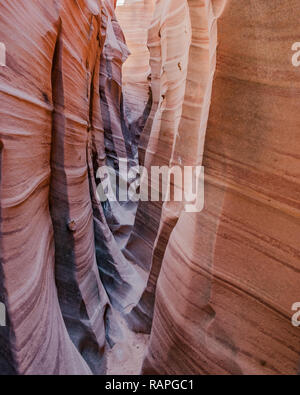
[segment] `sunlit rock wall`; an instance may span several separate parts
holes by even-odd
[[[148,33],[148,27],[150,27],[154,10],[155,0],[119,0],[117,3],[116,13],[118,20],[125,35],[127,44],[130,51],[131,55],[125,63],[123,69],[123,90],[125,98],[126,118],[131,122],[138,119],[143,114],[149,98],[149,81],[151,72],[149,64],[149,52],[147,47]]]
[[[292,65],[292,43],[299,41],[298,17],[300,9],[299,1],[243,2],[238,0],[214,1],[191,0],[186,2],[189,7],[193,34],[190,55],[188,81],[185,96],[180,124],[185,126],[179,134],[181,145],[175,148],[173,156],[188,154],[200,164],[204,137],[205,143],[203,164],[205,168],[205,206],[202,212],[193,214],[181,211],[166,248],[161,248],[159,254],[162,265],[157,287],[154,318],[149,349],[142,373],[177,374],[296,374],[299,368],[300,338],[299,329],[292,326],[292,305],[299,300],[299,237],[300,233],[299,210],[299,151],[300,147],[298,99],[299,93],[299,70]],[[218,36],[217,66],[212,88],[212,97],[206,133],[205,128],[207,117],[216,43],[216,17],[226,2],[225,9],[218,21]],[[160,229],[178,214],[163,207]],[[192,128],[193,114],[201,114],[196,129]],[[161,46],[171,45],[171,39],[162,35]],[[160,246],[160,231],[155,241],[156,251]],[[156,282],[158,269],[151,281]]]

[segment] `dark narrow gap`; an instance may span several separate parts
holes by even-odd
[[[112,126],[111,122],[109,105],[106,93],[106,87],[110,93],[112,87],[112,83],[111,66],[110,62],[103,58],[100,65],[100,100],[101,112],[103,120],[104,137],[105,147],[106,156],[108,165],[117,169],[118,157],[113,138],[112,131]],[[104,47],[102,51],[105,51]]]
[[[152,108],[153,102],[153,98],[151,86],[149,86],[148,100],[143,113],[141,117],[134,122],[129,125],[130,134],[136,150],[135,154],[137,155],[140,166],[144,166],[145,156],[145,152],[141,149],[140,142],[141,138],[143,138],[143,143],[147,147],[150,136],[150,134],[147,135],[143,134],[144,130]]]

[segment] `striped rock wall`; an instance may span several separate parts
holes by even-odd
[[[106,30],[102,27],[109,25],[110,31],[114,17],[114,1],[77,0],[72,2],[62,0],[38,1],[24,0],[21,8],[18,1],[1,1],[0,36],[6,47],[6,67],[0,67],[1,125],[0,133],[1,161],[0,237],[1,242],[0,263],[0,296],[7,309],[8,326],[0,329],[0,370],[2,374],[96,374],[105,372],[105,337],[111,321],[111,310],[108,296],[99,276],[96,255],[100,227],[107,227],[103,214],[102,225],[97,202],[94,163],[100,164],[105,160],[104,133],[104,121],[100,103],[100,66],[104,61],[103,48]],[[125,45],[122,51],[113,53],[120,73]]]
[[[205,190],[205,207],[201,213],[176,212],[172,207],[163,207],[158,236],[155,243],[161,269],[156,290],[155,309],[150,344],[142,373],[177,374],[294,374],[298,372],[300,351],[299,330],[291,322],[293,304],[299,300],[299,237],[300,233],[299,210],[299,150],[300,146],[298,101],[299,91],[299,70],[292,65],[292,43],[299,41],[299,29],[298,25],[299,3],[295,1],[256,2],[232,0],[221,2],[189,0],[188,3],[193,33],[188,74],[178,139],[182,143],[173,150],[173,158],[188,153],[195,162],[201,162],[204,142]],[[160,235],[164,236],[164,225],[178,216],[166,248],[160,248]],[[216,32],[218,39],[217,64],[213,84],[211,80],[215,62]],[[173,41],[162,36],[161,45],[170,46]],[[225,8],[218,21],[218,34],[216,27],[216,19],[225,4]],[[155,274],[149,283],[156,284],[158,269]],[[211,86],[213,91],[208,115]]]
[[[299,329],[291,324],[291,306],[299,300],[299,122],[299,71],[292,63],[292,44],[299,41],[298,0],[249,1],[231,0],[156,0],[127,1],[117,10],[133,56],[125,65],[123,79],[121,69],[129,54],[122,31],[114,13],[115,0],[35,0],[24,0],[21,8],[17,0],[3,0],[0,6],[0,39],[6,46],[6,67],[0,67],[0,299],[7,309],[7,327],[0,327],[0,374],[97,374],[105,372],[106,342],[113,344],[118,333],[114,309],[122,313],[131,329],[150,334],[150,342],[142,369],[143,374],[296,374],[299,366]],[[203,164],[205,168],[205,207],[201,213],[187,213],[182,203],[154,202],[100,204],[95,191],[101,182],[96,176],[98,166],[109,165],[118,171],[119,159],[129,159],[129,167],[140,163],[146,166],[194,166]]]

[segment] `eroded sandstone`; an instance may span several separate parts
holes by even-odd
[[[114,0],[76,0],[24,1],[22,8],[16,0],[1,2],[0,38],[6,45],[6,67],[0,67],[0,301],[7,308],[7,327],[0,327],[0,374],[97,374],[105,372],[108,346],[116,346],[110,362],[124,364],[137,344],[136,339],[144,345],[147,338],[140,333],[150,334],[150,342],[142,369],[142,374],[297,374],[299,362],[299,329],[291,325],[291,307],[299,298],[299,190],[298,186],[299,118],[297,108],[299,70],[293,66],[291,47],[298,39],[298,0],[242,3],[237,0],[156,0],[126,1],[117,11],[125,37],[116,16]],[[141,163],[149,170],[154,166],[205,166],[205,207],[201,212],[189,213],[181,202],[98,202],[97,189],[101,183],[96,171],[104,164],[114,168],[119,176],[120,162],[127,160],[129,168]],[[124,321],[140,335],[128,334],[128,344],[120,334]],[[138,373],[138,367],[127,365],[127,373]],[[109,364],[109,372],[120,372]]]

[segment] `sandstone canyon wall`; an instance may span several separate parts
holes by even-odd
[[[300,37],[297,19],[300,10],[298,1],[253,2],[233,0],[212,2],[190,0],[189,5],[193,32],[188,75],[181,118],[182,132],[178,134],[181,142],[173,151],[173,155],[182,155],[182,150],[195,160],[201,161],[204,136],[205,140],[203,163],[205,167],[205,206],[203,212],[193,214],[182,211],[178,214],[164,206],[160,227],[171,223],[171,216],[178,218],[166,248],[159,250],[159,238],[155,242],[162,267],[157,288],[154,318],[149,349],[143,368],[144,373],[176,374],[180,373],[211,374],[297,374],[299,366],[299,329],[291,325],[291,307],[299,298],[299,237],[300,233],[299,212],[299,116],[297,99],[299,92],[299,71],[291,63],[291,46]],[[225,8],[218,22],[218,55],[207,128],[205,133],[209,102],[211,74],[213,70],[216,39],[216,19],[224,4]],[[199,117],[195,124],[196,133],[192,135],[195,112]],[[155,270],[154,283],[159,270]]]
[[[300,354],[299,329],[291,325],[291,305],[299,300],[299,151],[300,145],[297,101],[299,94],[299,70],[292,65],[291,45],[299,40],[298,16],[300,8],[297,0],[252,1],[228,0],[124,0],[115,13],[116,0],[24,0],[22,8],[17,0],[3,0],[0,5],[0,41],[6,44],[6,67],[0,67],[0,299],[7,309],[7,326],[0,328],[0,374],[105,374],[108,344],[113,346],[120,336],[119,313],[133,331],[151,334],[142,374],[297,374]],[[125,161],[130,169],[141,163],[149,170],[154,166],[205,166],[205,205],[201,212],[186,212],[184,202],[140,201],[99,203],[97,190],[103,181],[96,172],[103,164],[113,168],[121,178],[120,167]]]
[[[149,79],[151,72],[149,62],[150,58],[147,46],[148,36],[148,27],[150,27],[154,10],[155,0],[122,0],[116,10],[116,15],[126,38],[127,45],[130,52],[130,56],[125,63],[123,67],[123,89],[125,100],[126,117],[132,122],[140,117],[143,113],[148,102],[149,96]]]
[[[106,122],[109,115],[116,124],[115,134],[120,133],[119,124],[116,120],[121,81],[121,66],[127,55],[127,50],[115,19],[113,2],[85,0],[73,1],[35,1],[25,0],[22,7],[18,1],[1,1],[1,39],[7,47],[7,65],[1,68],[1,301],[7,307],[8,325],[0,331],[0,359],[1,373],[38,374],[83,374],[105,372],[105,336],[110,321],[110,303],[97,268],[97,250],[105,237],[109,239],[109,229],[97,200],[94,166],[106,160],[105,141],[109,140],[106,131]],[[110,97],[113,88],[106,94],[103,66],[109,64],[109,80],[116,83],[115,96]],[[111,101],[109,111],[101,109],[100,95]],[[108,35],[110,46],[105,43]],[[108,240],[107,249],[112,245]]]

